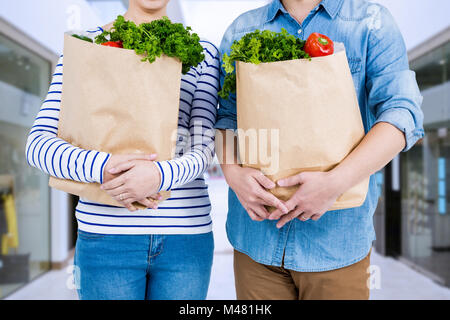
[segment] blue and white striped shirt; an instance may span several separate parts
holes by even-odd
[[[171,197],[160,204],[158,210],[146,209],[131,213],[125,208],[95,203],[81,198],[75,210],[79,229],[88,232],[106,234],[194,234],[210,232],[213,228],[210,215],[211,205],[203,174],[214,159],[214,129],[218,99],[217,94],[219,86],[219,53],[214,45],[206,41],[200,41],[204,49],[205,60],[182,77],[176,158],[166,161],[156,162],[162,176],[160,190],[171,190]],[[26,157],[29,164],[55,177],[88,183],[102,183],[104,167],[111,154],[94,150],[85,150],[74,146],[57,137],[63,78],[63,56],[61,56],[57,66],[47,95],[31,129],[26,146]],[[96,32],[88,32],[94,38],[102,29],[98,28]]]

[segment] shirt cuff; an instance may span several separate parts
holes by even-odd
[[[394,126],[404,133],[406,142],[406,146],[402,151],[405,152],[411,149],[416,143],[416,142],[424,137],[424,129],[416,127],[413,117],[411,113],[407,108],[396,107],[385,110],[377,119],[374,124],[374,125],[381,122],[385,122],[390,124]]]
[[[171,189],[174,184],[174,177],[178,177],[177,166],[171,163],[171,161],[161,161],[159,162],[155,162],[157,166],[156,166],[159,172],[161,177],[160,182],[159,191],[167,191],[171,190]]]
[[[104,172],[104,168],[107,162],[111,156],[112,155],[104,152],[97,152],[94,159],[92,163],[91,172],[91,181],[94,182],[102,184],[103,182]]]

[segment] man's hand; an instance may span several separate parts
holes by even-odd
[[[129,209],[129,211],[136,211],[137,209],[133,204],[133,202],[138,202],[149,208],[156,209],[158,204],[147,199],[149,197],[155,199],[160,199],[160,195],[158,194],[158,190],[160,183],[160,174],[156,167],[155,163],[148,158],[144,160],[134,160],[123,162],[108,170],[109,173],[115,175],[120,174],[119,176],[103,184],[101,188],[107,192],[114,199]]]
[[[285,202],[291,212],[287,215],[283,216],[276,226],[280,228],[289,221],[297,217],[303,220],[307,219],[318,220],[332,205],[340,195],[361,181],[382,168],[390,161],[401,151],[405,148],[406,142],[404,133],[389,123],[381,122],[373,126],[358,146],[337,166],[332,170],[326,173],[320,172],[304,172],[292,177],[278,181],[278,185],[283,187],[300,185],[298,190],[291,199]],[[272,213],[270,219],[278,220],[283,214],[278,210]]]
[[[275,220],[279,220],[276,227],[280,228],[293,219],[297,218],[303,221],[312,220],[317,221],[335,202],[339,196],[343,193],[342,186],[336,178],[329,172],[304,172],[278,181],[278,185],[282,187],[287,187],[300,185],[296,193],[285,203],[290,212],[286,214],[279,210],[274,211],[268,219]]]
[[[227,182],[236,194],[239,200],[253,221],[262,221],[268,218],[269,214],[264,205],[275,207],[281,212],[285,214],[288,214],[288,209],[285,204],[265,189],[271,189],[275,187],[275,183],[265,176],[261,171],[250,168],[243,168],[237,165],[227,165],[224,171]]]

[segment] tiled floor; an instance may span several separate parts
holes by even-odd
[[[371,262],[374,267],[373,271],[376,276],[372,282],[374,288],[371,292],[371,299],[377,300],[384,299],[441,299],[450,300],[450,289],[441,286],[402,263],[393,259],[382,257],[373,251]],[[227,203],[226,190],[223,180],[211,180],[210,185],[210,194],[214,204],[213,211],[215,242],[215,256],[208,299],[235,299],[234,286],[232,249],[226,238],[225,225]],[[69,288],[71,270],[62,270],[60,271],[52,271],[39,278],[27,286],[8,297],[8,299],[56,299],[65,300],[78,299],[75,290]]]

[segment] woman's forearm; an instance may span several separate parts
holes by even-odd
[[[340,186],[340,190],[344,192],[384,167],[388,163],[405,148],[406,140],[403,132],[392,125],[387,123],[382,122],[375,125],[368,133],[361,142],[350,155],[335,168],[330,171],[330,176],[333,181]]]
[[[217,90],[219,86],[218,76],[219,63],[218,52],[213,45],[206,43],[202,43],[205,49],[205,60],[202,64],[201,72],[197,81],[189,79],[183,79],[183,84],[188,83],[184,89],[182,86],[182,92],[187,97],[182,97],[180,109],[181,123],[186,131],[186,136],[191,136],[188,142],[180,142],[180,144],[184,143],[186,150],[183,151],[181,156],[172,160],[156,162],[161,178],[160,192],[173,189],[189,183],[199,178],[208,168],[212,163],[214,159],[215,143],[215,131],[214,127],[216,118],[216,109],[218,101]]]
[[[205,148],[200,149],[193,149],[182,156],[173,160],[161,161],[156,162],[157,168],[159,172],[161,179],[160,187],[159,191],[165,191],[173,189],[189,183],[199,178],[208,168],[212,163],[214,158],[213,155],[213,149]]]
[[[46,99],[43,103],[28,137],[26,147],[26,157],[29,164],[55,177],[63,179],[68,179],[81,182],[93,182],[102,183],[103,172],[103,168],[110,156],[108,153],[86,150],[76,147],[57,137],[62,91],[63,58],[61,57],[58,62]]]

